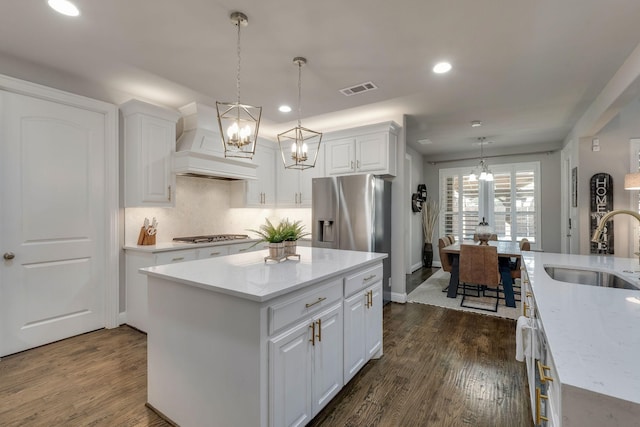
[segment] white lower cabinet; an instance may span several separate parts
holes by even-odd
[[[382,350],[382,272],[380,267],[368,270],[351,279],[351,282],[358,279],[361,285],[374,281],[375,283],[346,298],[344,302],[344,322],[345,326],[344,345],[344,382],[351,380],[367,361],[376,356]],[[370,279],[364,280],[371,276],[375,276]],[[346,279],[348,284],[350,279]]]
[[[270,379],[272,398],[270,402],[271,426],[304,426],[336,395],[343,385],[342,370],[343,343],[342,302],[339,302],[327,310],[300,323],[269,341]]]
[[[139,273],[138,269],[153,266],[211,258],[232,254],[264,249],[266,244],[260,243],[254,246],[254,242],[208,246],[198,248],[151,252],[146,250],[140,251],[127,249],[125,258],[126,268],[126,324],[145,332],[147,331],[148,310],[147,305],[147,277]]]

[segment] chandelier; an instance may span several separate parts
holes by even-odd
[[[479,137],[480,151],[481,152],[479,165],[473,170],[469,176],[469,181],[487,181],[489,182],[494,180],[494,176],[486,163],[483,153],[483,146],[485,143],[486,137]],[[479,175],[475,172],[479,171]]]
[[[254,155],[261,115],[262,108],[240,103],[240,81],[241,61],[240,38],[240,27],[248,25],[248,19],[246,15],[240,12],[233,12],[230,17],[231,21],[237,28],[237,65],[236,84],[237,96],[236,103],[216,102],[218,121],[223,144],[225,157],[234,157],[247,158],[251,159]]]
[[[277,135],[278,141],[282,155],[283,164],[286,169],[295,169],[302,170],[314,167],[316,162],[322,138],[322,133],[316,132],[301,126],[301,67],[307,63],[306,59],[302,57],[295,57],[292,62],[298,66],[298,118],[296,127],[287,131]]]

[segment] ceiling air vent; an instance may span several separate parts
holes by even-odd
[[[340,92],[346,96],[350,96],[354,95],[377,89],[377,86],[371,82],[362,83],[348,88],[341,89]]]

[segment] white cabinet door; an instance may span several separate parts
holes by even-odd
[[[312,412],[314,417],[339,391],[343,384],[343,312],[341,302],[313,319],[316,325],[316,337],[313,352],[313,373],[312,377],[313,391],[313,403]]]
[[[306,169],[300,172],[299,201],[299,207],[306,208],[310,208],[312,205],[312,182],[313,178],[325,177],[325,159],[323,147],[321,145],[317,158],[315,167],[313,168]]]
[[[345,298],[344,321],[344,383],[348,382],[362,367],[369,360],[376,355],[382,346],[382,281],[378,282],[346,299]]]
[[[325,161],[322,148],[317,158],[315,167],[302,170],[292,169],[285,169],[280,161],[277,166],[277,206],[280,208],[296,208],[294,207],[307,208],[312,206],[312,178],[325,176],[324,171]]]
[[[282,208],[291,207],[299,207],[300,170],[290,169],[285,169],[282,164],[278,164],[277,169],[277,206]]]
[[[380,281],[365,290],[365,296],[368,292],[370,301],[365,313],[366,319],[365,325],[366,329],[365,333],[366,341],[365,345],[366,351],[366,361],[371,360],[382,347],[382,310],[383,306],[382,293],[382,282]]]
[[[374,172],[387,170],[389,158],[388,149],[388,133],[378,133],[369,135],[356,137],[355,149],[356,155],[356,171],[364,173],[367,172]]]
[[[142,207],[146,206],[167,207],[175,207],[175,175],[171,169],[171,156],[176,146],[176,123],[179,117],[179,113],[136,100],[132,100],[120,105],[124,118],[125,176],[125,201],[126,207]]]
[[[275,205],[276,184],[275,171],[276,153],[274,149],[261,144],[256,146],[256,151],[253,160],[258,166],[256,170],[257,180],[250,180],[246,181],[246,207],[267,207]]]
[[[105,161],[108,141],[105,114],[69,105],[69,101],[61,103],[0,91],[0,207],[0,241],[4,253],[14,253],[14,259],[4,259],[0,266],[0,356],[13,353],[100,328],[105,327],[105,298],[107,282],[107,233],[105,228],[108,205],[105,196],[107,189]]]
[[[270,421],[269,426],[305,426],[312,418],[312,345],[310,341],[312,336],[311,321],[305,321],[292,328],[279,336],[269,341],[269,387]]]
[[[366,361],[365,340],[365,321],[366,299],[364,291],[361,291],[346,299],[344,303],[344,383],[350,381],[353,377],[364,365]]]
[[[325,147],[326,159],[326,171],[328,176],[346,174],[355,172],[356,159],[355,144],[355,138],[348,138],[344,139],[340,139],[327,142]]]
[[[152,266],[176,263],[199,259],[200,257],[199,251],[204,251],[212,248],[182,250],[153,253],[133,252],[127,252],[125,258],[126,268],[126,323],[131,326],[144,332],[148,330],[148,316],[147,277],[139,272],[139,269]]]

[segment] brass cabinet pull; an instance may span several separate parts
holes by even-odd
[[[361,161],[357,160],[356,165],[357,169],[360,169],[360,162]]]
[[[364,295],[366,299],[365,306],[368,309],[370,307],[369,302],[369,294],[367,291]]]
[[[172,188],[170,184],[168,187],[168,201],[171,201],[172,197]]]
[[[552,369],[548,366],[544,365],[538,359],[537,364],[541,383],[546,383],[547,379],[549,381],[553,381],[553,378],[546,375],[546,371]]]
[[[363,278],[363,281],[366,282],[370,280],[375,278],[376,276],[376,274],[373,274],[367,277]]]
[[[526,297],[532,297],[533,296],[531,292],[526,292]]]
[[[176,261],[180,261],[184,260],[184,257],[174,257],[176,258],[172,258],[172,262]]]
[[[371,290],[369,291],[370,297],[370,307],[374,306],[373,305],[373,290]]]
[[[247,251],[247,248],[242,248],[237,250],[239,251],[237,252],[242,252]]]
[[[352,171],[354,168],[354,162],[352,161],[350,162],[351,166]]]
[[[211,251],[210,256],[215,256],[220,255],[220,252],[212,252]]]
[[[544,399],[548,399],[548,395],[542,395],[540,389],[541,388],[536,387],[536,425],[540,425],[542,421],[548,421],[548,417],[543,416],[541,412],[541,400]]]
[[[318,326],[318,335],[317,333],[318,342],[321,342],[321,319],[318,319],[316,322]]]
[[[525,317],[529,317],[528,315],[529,305],[525,302],[523,302],[523,314]]]
[[[311,342],[313,347],[314,345],[315,347],[315,322],[314,322],[308,327],[312,329],[311,339],[309,339],[309,342]]]
[[[327,297],[319,297],[318,300],[312,303],[306,303],[305,306],[307,308],[311,307],[327,299],[325,298]]]

